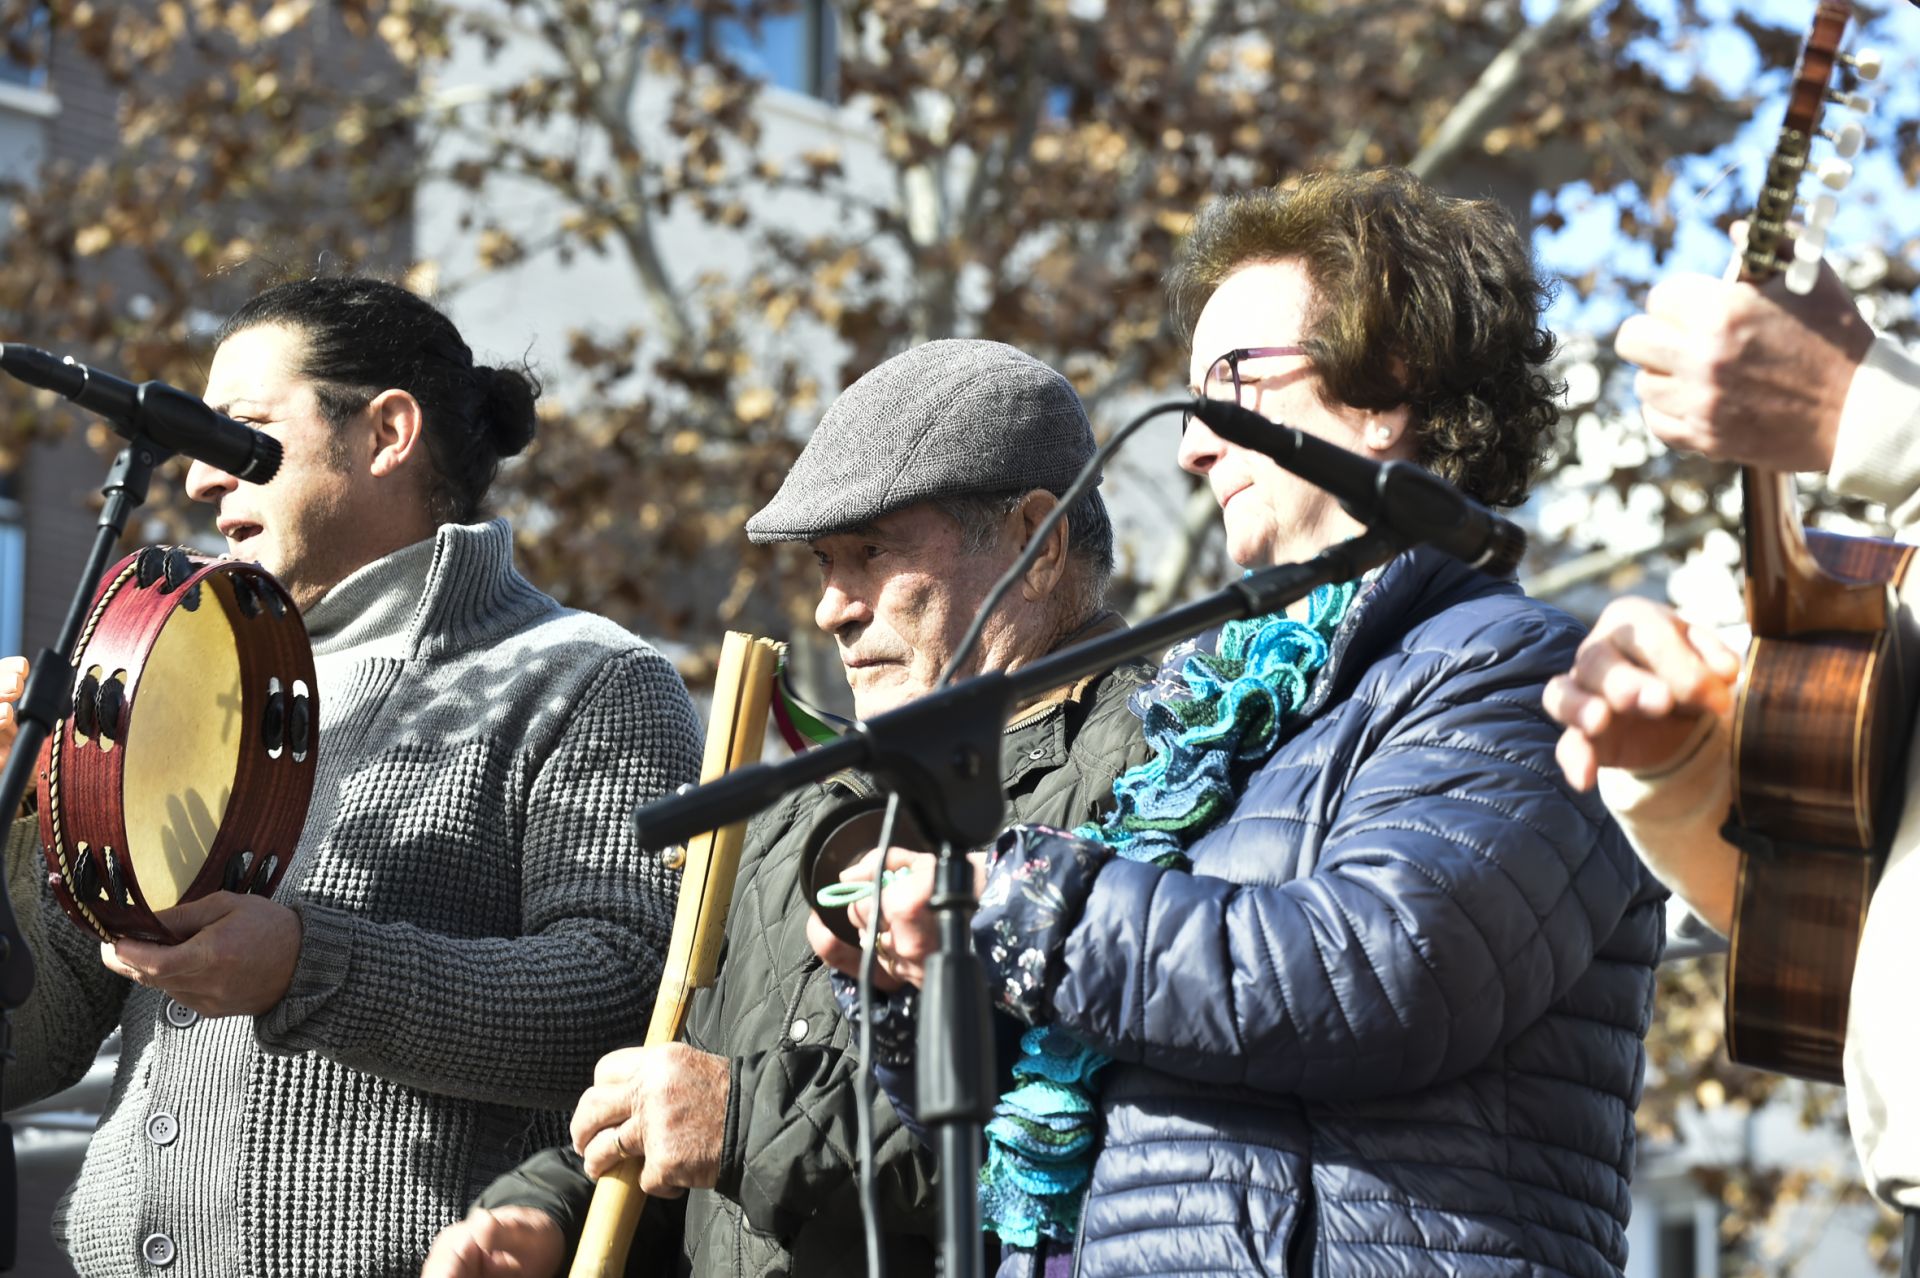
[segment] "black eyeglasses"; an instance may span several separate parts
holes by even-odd
[[[1201,393],[1205,398],[1231,402],[1245,408],[1240,365],[1244,360],[1307,354],[1306,347],[1299,345],[1283,346],[1240,348],[1228,351],[1210,364],[1201,387]],[[1189,412],[1182,415],[1183,432],[1193,419],[1193,415]]]

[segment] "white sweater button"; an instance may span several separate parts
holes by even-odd
[[[146,1132],[150,1140],[157,1146],[167,1146],[174,1142],[180,1133],[180,1126],[174,1115],[163,1110],[151,1115],[146,1124]]]
[[[158,1267],[169,1267],[176,1258],[177,1251],[173,1240],[166,1234],[157,1232],[147,1236],[143,1241],[141,1251],[143,1257],[148,1263]]]

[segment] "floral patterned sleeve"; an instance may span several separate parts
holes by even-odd
[[[913,1063],[917,1030],[918,990],[910,985],[893,992],[875,990],[872,999],[873,1021],[873,1055],[875,1063],[882,1066],[907,1067]],[[853,1042],[857,1045],[861,1015],[857,981],[834,970],[828,974],[832,991],[844,1017],[854,1029]]]
[[[974,946],[985,967],[990,994],[1003,1010],[1030,1026],[1046,1023],[1051,992],[1060,978],[1067,936],[1079,920],[1096,876],[1114,854],[1107,846],[1041,826],[1015,826],[1000,836],[989,858],[987,883],[973,923]]]

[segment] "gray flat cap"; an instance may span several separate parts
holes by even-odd
[[[772,500],[746,522],[747,535],[756,543],[807,540],[855,527],[926,499],[1040,488],[1062,494],[1095,450],[1090,424],[1077,394],[1060,372],[1010,346],[983,340],[938,340],[917,347],[880,364],[844,391],[828,410]]]

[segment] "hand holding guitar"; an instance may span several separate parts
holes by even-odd
[[[1793,77],[1786,116],[1728,282],[1683,278],[1654,289],[1647,313],[1623,325],[1616,344],[1623,357],[1643,365],[1637,384],[1651,427],[1669,442],[1741,461],[1743,568],[1751,644],[1741,673],[1714,644],[1681,631],[1670,613],[1611,611],[1571,672],[1554,686],[1550,708],[1570,729],[1558,752],[1572,780],[1584,785],[1608,762],[1646,771],[1668,801],[1627,806],[1669,811],[1671,828],[1659,833],[1615,806],[1643,858],[1671,885],[1706,865],[1719,886],[1682,895],[1733,942],[1728,977],[1728,1051],[1740,1063],[1838,1083],[1854,955],[1877,865],[1899,797],[1892,782],[1914,703],[1896,650],[1892,600],[1906,579],[1911,547],[1804,529],[1791,471],[1830,468],[1854,373],[1874,341],[1822,259],[1827,224],[1863,136],[1859,124],[1821,125],[1827,102],[1865,109],[1836,77],[1847,67],[1858,80],[1878,74],[1879,57],[1840,52],[1852,9],[1841,0],[1821,0]],[[1687,752],[1680,720],[1717,713],[1730,701],[1732,728],[1707,755]],[[1813,143],[1831,139],[1835,154],[1816,158]]]
[[[1716,458],[1785,471],[1825,471],[1831,465],[1843,408],[1854,374],[1874,336],[1833,271],[1823,263],[1811,293],[1797,297],[1776,280],[1763,287],[1701,275],[1680,275],[1661,281],[1649,292],[1646,312],[1629,318],[1618,331],[1614,348],[1621,358],[1640,366],[1634,387],[1650,430],[1669,445]]]

